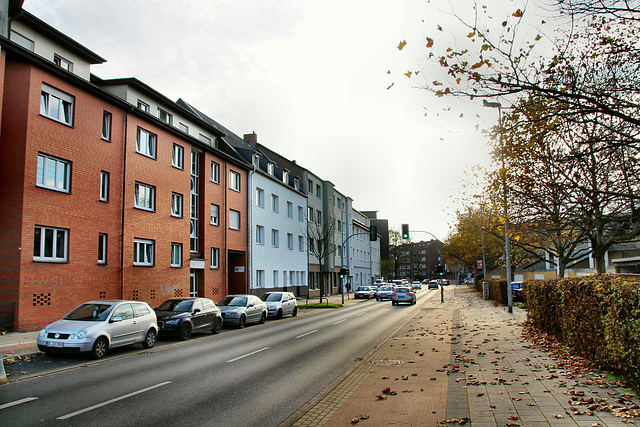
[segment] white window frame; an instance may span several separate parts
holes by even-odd
[[[211,269],[219,269],[219,256],[220,252],[219,248],[211,248]]]
[[[182,170],[184,169],[184,148],[178,144],[174,143],[173,145],[172,160],[172,166]]]
[[[259,245],[264,245],[265,243],[265,230],[264,226],[260,225],[256,225],[256,244]]]
[[[240,223],[241,216],[239,211],[231,209],[229,209],[229,228],[235,230],[241,230]]]
[[[62,192],[69,193],[70,191],[71,162],[41,153],[39,153],[37,160],[37,169],[36,186]]]
[[[98,264],[102,265],[106,265],[107,263],[107,257],[108,239],[108,235],[105,233],[99,233],[98,252]]]
[[[170,125],[172,125],[173,121],[173,116],[167,111],[159,107],[157,108],[158,112],[158,118],[162,121]]]
[[[304,244],[304,237],[300,235],[298,237],[299,248],[299,252],[303,252],[305,251]]]
[[[102,134],[102,139],[106,141],[111,141],[112,123],[112,113],[111,113],[107,111],[103,111]]]
[[[23,47],[26,49],[30,50],[32,53],[34,50],[34,45],[35,45],[34,41],[17,32],[13,30],[11,30],[10,35],[10,40]]]
[[[229,171],[229,188],[232,190],[240,192],[240,186],[241,188],[240,179],[240,175],[238,172],[234,171]]]
[[[57,54],[54,54],[54,58],[53,62],[58,66],[70,72],[73,72],[73,62],[70,61]]]
[[[264,209],[265,205],[265,194],[264,190],[260,188],[256,188],[256,206]]]
[[[199,133],[199,140],[209,145],[212,145],[212,139],[209,137],[201,133]]]
[[[101,171],[100,176],[100,201],[107,202],[109,201],[109,186],[110,176],[109,172],[105,171]]]
[[[293,219],[293,203],[289,201],[287,201],[287,214],[288,218],[289,218]]]
[[[215,183],[219,183],[220,181],[220,164],[212,160],[211,165],[211,181]]]
[[[149,104],[146,103],[139,99],[138,98],[137,104],[137,108],[147,113],[149,113],[150,109]]]
[[[273,270],[273,286],[274,288],[279,286],[279,270]]]
[[[213,225],[218,226],[219,224],[219,211],[220,213],[219,205],[215,204],[211,204],[211,208],[210,213],[211,215],[210,220],[210,224]]]
[[[322,212],[319,210],[317,210],[316,216],[317,224],[322,224]]]
[[[183,132],[188,134],[189,132],[189,127],[185,124],[181,122],[179,122],[178,129]]]
[[[138,127],[136,137],[136,152],[145,156],[155,159],[156,157],[157,139],[157,135],[145,129]]]
[[[279,230],[276,229],[272,229],[272,247],[275,248],[279,248]]]
[[[171,199],[171,216],[179,218],[183,218],[183,195],[178,193],[172,192]]]
[[[172,242],[171,245],[171,267],[182,267],[182,244],[180,243]]]
[[[310,205],[308,208],[308,221],[310,222],[314,222],[314,210]]]
[[[279,196],[274,194],[272,194],[271,197],[271,211],[277,214],[279,214]]]
[[[69,229],[41,226],[36,225],[34,229],[34,246],[33,261],[52,262],[67,262],[68,256]],[[50,256],[45,255],[47,251],[47,246],[50,246]],[[35,240],[39,235],[38,241]],[[48,234],[50,238],[47,237]]]
[[[69,126],[73,126],[73,117],[75,98],[71,95],[54,88],[42,82],[40,109],[40,114],[55,121],[65,124]]]
[[[135,194],[134,206],[135,208],[150,211],[155,211],[155,187],[150,185],[138,182],[135,182]],[[148,203],[145,203],[144,200],[148,200]],[[141,194],[141,190],[145,190],[142,192],[145,194]]]
[[[291,233],[287,233],[287,249],[293,251],[294,247],[294,243],[293,234]]]
[[[298,221],[300,222],[304,222],[304,210],[302,206],[298,206]]]
[[[134,238],[134,243],[133,266],[154,266],[155,241],[151,240],[138,238]]]
[[[256,287],[263,288],[265,287],[265,270],[256,270]]]
[[[321,198],[321,186],[318,184],[316,184],[316,196],[319,198]]]

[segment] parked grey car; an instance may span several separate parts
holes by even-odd
[[[286,315],[290,315],[296,318],[298,310],[296,297],[290,292],[267,292],[260,298],[267,304],[268,316],[273,317],[279,319]]]
[[[155,310],[160,330],[160,336],[176,335],[183,340],[188,340],[192,333],[203,332],[209,332],[216,334],[220,332],[223,322],[220,309],[208,298],[184,297],[180,298],[173,298],[165,301],[158,307]]]
[[[239,328],[243,328],[246,324],[258,322],[265,323],[268,313],[266,303],[254,295],[241,294],[239,295],[229,295],[224,297],[217,305],[221,312],[223,318],[224,324],[230,324],[235,325]]]
[[[416,303],[416,295],[410,287],[396,287],[391,296],[392,305],[397,305],[402,302],[408,303],[412,305]]]
[[[376,300],[379,301],[385,299],[391,299],[391,295],[393,291],[393,286],[391,285],[383,285],[378,287],[378,290],[376,296]]]
[[[150,348],[155,345],[158,327],[155,313],[146,303],[138,301],[112,300],[97,300],[82,304],[61,319],[47,326],[41,330],[37,339],[38,348],[45,353],[71,353],[90,352],[93,357],[98,359],[104,357],[108,349],[132,344],[141,343],[144,348]]]

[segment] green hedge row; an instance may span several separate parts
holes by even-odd
[[[506,281],[490,280],[486,280],[488,282],[489,284],[489,291],[490,299],[500,303],[507,306],[508,302],[507,285]],[[475,287],[478,292],[483,293],[483,284],[484,280],[480,280],[475,282]]]
[[[578,355],[585,357],[596,365],[618,374],[630,383],[636,390],[640,389],[640,278],[609,275],[591,275],[579,278],[570,278],[554,281],[529,281],[523,286],[529,321],[538,329],[552,335]]]

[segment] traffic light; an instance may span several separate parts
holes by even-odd
[[[375,225],[371,225],[370,228],[370,241],[376,241],[377,239],[377,226]]]
[[[402,224],[402,238],[405,239],[409,239],[409,225],[407,224]]]
[[[347,277],[349,274],[349,269],[347,268],[341,268],[339,274],[341,279]]]
[[[442,265],[438,265],[436,268],[436,272],[439,276],[443,276],[444,274],[444,267]]]

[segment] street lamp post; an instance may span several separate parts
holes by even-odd
[[[509,223],[507,207],[508,200],[507,189],[505,159],[505,151],[502,126],[502,105],[498,102],[487,102],[486,99],[483,103],[484,107],[497,108],[499,113],[499,138],[501,150],[502,175],[503,191],[504,232],[505,238],[506,263],[508,310],[509,314],[513,312],[512,303],[511,274],[510,240],[509,237]]]

